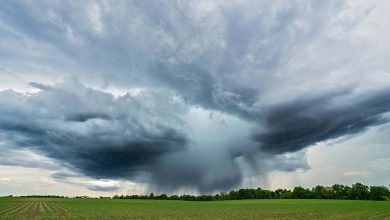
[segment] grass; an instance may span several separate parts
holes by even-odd
[[[0,198],[0,219],[390,219],[390,202],[386,201],[356,201],[334,200],[246,200],[201,202],[179,201],[147,200],[122,200],[100,199],[54,199],[22,198]]]

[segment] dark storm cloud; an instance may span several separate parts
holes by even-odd
[[[264,116],[264,120],[266,128],[265,132],[254,135],[254,139],[259,142],[261,149],[268,152],[280,154],[287,152],[294,152],[319,142],[361,132],[372,126],[388,122],[388,118],[383,117],[383,114],[390,111],[390,90],[369,93],[371,94],[361,94],[353,98],[348,97],[348,93],[343,94],[337,93],[327,94],[312,98],[308,97],[272,106]]]
[[[3,51],[5,58],[18,56],[22,60],[30,60],[29,54],[33,54],[35,62],[56,67],[52,74],[71,68],[70,60],[77,64],[79,76],[90,80],[103,81],[107,85],[113,84],[125,87],[132,85],[144,85],[170,88],[182,92],[183,96],[196,103],[224,110],[231,110],[219,103],[209,99],[212,95],[212,91],[221,84],[225,90],[238,94],[247,101],[252,100],[273,75],[286,61],[296,47],[303,46],[308,39],[314,39],[325,31],[323,27],[343,7],[340,0],[321,2],[294,2],[273,4],[266,1],[256,1],[249,4],[211,2],[173,1],[169,4],[163,1],[134,2],[130,1],[85,2],[76,4],[71,2],[56,3],[52,2],[34,2],[16,1],[0,3],[0,19],[11,26],[14,31],[3,29],[11,44],[17,46],[19,41],[26,45],[22,49],[30,52],[17,54],[19,50]],[[30,48],[22,36],[27,36],[36,47]],[[253,79],[253,71],[262,76],[258,79]],[[36,48],[46,53],[34,54]],[[299,22],[303,23],[304,28],[300,27]]]
[[[246,133],[231,140],[213,144],[194,143],[197,139],[190,138],[193,131],[187,127],[191,121],[182,121],[186,118],[192,120],[199,120],[186,115],[188,111],[186,104],[167,91],[142,91],[134,96],[128,94],[116,97],[108,93],[86,87],[77,80],[73,79],[52,86],[32,84],[41,90],[35,93],[26,95],[9,90],[0,92],[0,121],[1,139],[15,149],[29,150],[52,159],[77,174],[56,173],[52,177],[59,181],[75,184],[83,175],[97,179],[124,179],[142,182],[147,180],[155,190],[175,191],[180,188],[196,189],[202,192],[212,192],[216,190],[228,190],[242,183],[243,174],[236,160],[239,156],[245,161],[251,160],[255,163],[255,155],[258,151],[253,142],[249,140]],[[263,171],[275,169],[292,170],[302,167],[302,165],[283,160],[277,163],[271,162],[273,155],[262,154],[258,158],[263,158],[264,163],[255,166],[264,166]],[[116,190],[119,186],[104,186],[79,183],[91,190]],[[211,134],[201,128],[197,131],[206,136]],[[26,166],[16,160],[13,165]],[[205,111],[204,118],[210,120],[209,114]],[[212,121],[221,116],[213,115]],[[218,126],[226,128],[226,122]],[[227,139],[222,133],[221,138]]]
[[[264,1],[258,1],[249,6],[245,4],[218,5],[215,14],[190,9],[191,4],[179,4],[160,11],[155,17],[156,10],[145,10],[149,4],[141,4],[140,9],[147,14],[154,13],[150,18],[152,24],[159,23],[161,18],[171,17],[186,21],[178,23],[169,19],[161,24],[168,37],[173,40],[173,48],[164,48],[162,57],[158,57],[147,66],[147,75],[159,86],[164,86],[178,91],[181,96],[193,104],[202,106],[204,108],[217,110],[253,119],[259,116],[258,109],[253,107],[259,100],[259,96],[267,92],[269,85],[281,80],[274,75],[280,74],[280,67],[284,66],[291,55],[293,49],[304,45],[306,40],[313,39],[322,34],[325,29],[319,28],[327,24],[332,16],[342,7],[341,1],[316,2],[309,2],[305,5],[296,2],[289,4],[283,3],[275,6]],[[298,20],[304,22],[306,30],[304,30],[297,25]],[[175,13],[181,10],[188,10],[188,13]],[[195,34],[184,34],[193,32],[197,30]]]
[[[41,153],[47,157],[55,159],[71,169],[75,169],[84,174],[96,178],[133,178],[136,174],[150,170],[155,164],[156,159],[167,153],[184,149],[188,140],[181,130],[181,125],[175,114],[185,111],[180,103],[176,103],[169,97],[163,97],[158,93],[146,95],[147,99],[141,95],[134,97],[126,95],[115,98],[112,95],[85,87],[76,80],[52,86],[50,90],[43,90],[37,93],[27,96],[11,91],[0,92],[0,99],[1,107],[0,122],[1,138],[14,146],[22,147]],[[166,108],[166,103],[172,103],[171,109]],[[163,102],[165,107],[157,108]],[[144,106],[143,102],[148,102],[148,106]]]
[[[84,122],[90,119],[98,119],[96,118],[105,119],[110,119],[109,115],[105,114],[93,113],[87,112],[89,113],[78,113],[71,115],[67,116],[66,120],[73,121]]]
[[[225,151],[221,151],[210,149],[206,152],[186,151],[168,155],[165,156],[160,159],[160,165],[153,172],[152,182],[160,190],[173,191],[182,188],[196,189],[203,193],[208,193],[217,190],[228,190],[240,184],[242,180],[242,174],[240,169],[234,161],[234,158]]]

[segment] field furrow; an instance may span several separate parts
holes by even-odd
[[[64,208],[60,207],[52,202],[47,202],[47,205],[51,211],[51,212],[56,214],[56,216],[60,216],[66,219],[68,219],[70,215],[69,210],[68,210]]]
[[[35,201],[30,207],[30,208],[27,213],[26,213],[22,216],[27,218],[25,219],[33,219],[37,213],[37,212],[39,208],[39,201]]]
[[[48,206],[48,202],[44,201],[43,202],[43,206],[45,213],[51,213],[53,211],[49,205]]]
[[[12,208],[16,206],[23,205],[23,203],[19,202],[9,202],[11,203],[3,204],[2,205],[0,208],[0,213],[4,210],[6,210],[10,208]]]
[[[18,211],[24,209],[24,208],[29,206],[31,202],[23,202],[23,204],[9,208],[10,209],[5,210],[0,214],[3,214],[5,216],[12,214],[16,212],[20,212]]]
[[[73,211],[69,208],[65,207],[65,206],[54,203],[51,204],[55,207],[56,207],[61,210],[65,212],[70,212]]]
[[[39,203],[39,207],[38,212],[40,213],[44,213],[45,211],[43,207],[43,203],[40,199]]]
[[[25,205],[25,203],[23,202],[20,202],[16,203],[8,205],[2,209],[0,210],[0,214],[4,213],[11,210],[19,207]]]
[[[11,213],[10,212],[10,216],[11,216],[16,219],[25,219],[28,215],[28,214],[34,206],[35,202],[33,201],[34,202],[29,202],[28,205],[24,206],[23,208]]]

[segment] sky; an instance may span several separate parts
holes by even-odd
[[[39,194],[109,196],[116,194],[173,193],[212,193],[247,187],[272,189],[305,186],[363,183],[370,185],[388,185],[390,181],[390,40],[390,1],[344,1],[340,0],[316,1],[209,0],[135,1],[45,1],[0,1],[0,195],[26,195]]]

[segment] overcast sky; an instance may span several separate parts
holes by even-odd
[[[389,185],[390,179],[390,1],[248,1],[152,1],[22,1],[0,1],[0,195],[16,194],[104,195],[150,193],[211,193],[244,187],[289,188],[299,185],[308,187],[338,183],[349,184],[360,182],[371,185]]]

